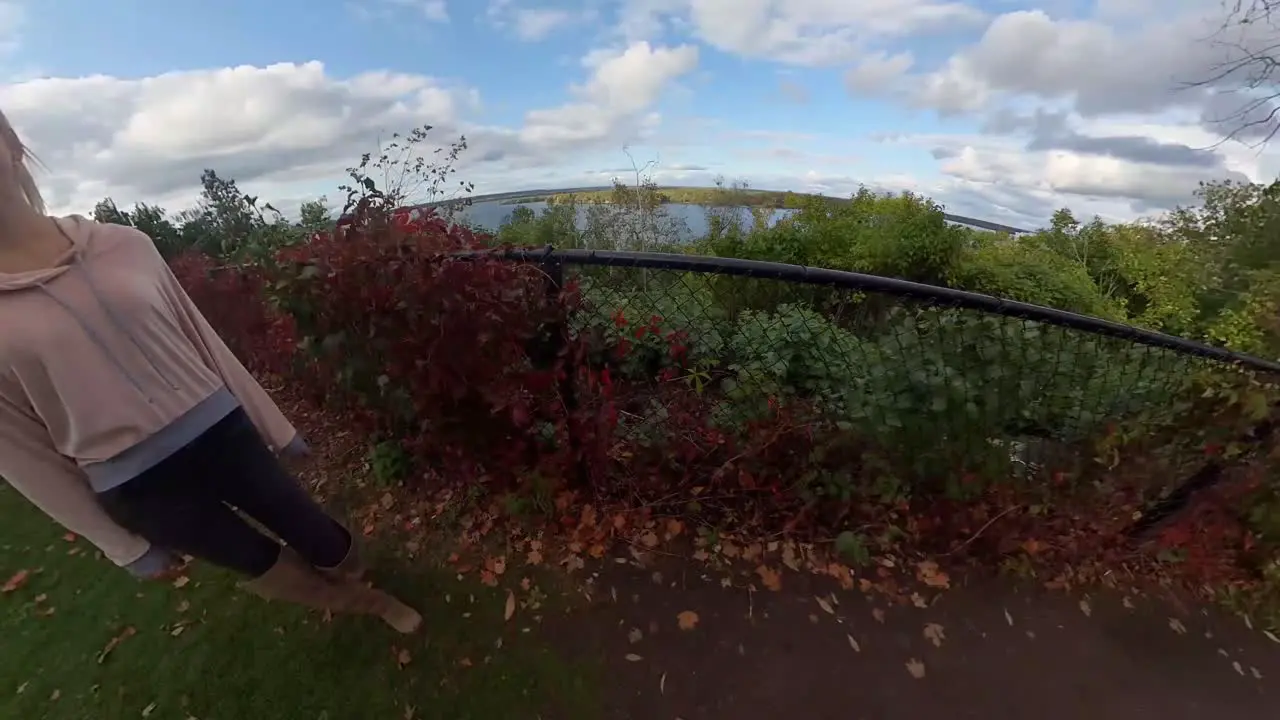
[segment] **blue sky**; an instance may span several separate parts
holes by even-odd
[[[83,0],[0,0],[0,104],[50,167],[47,193],[54,208],[83,211],[103,195],[178,208],[191,201],[200,167],[218,168],[264,196],[287,204],[333,190],[344,168],[387,133],[430,122],[441,142],[464,132],[472,143],[459,171],[484,191],[603,183],[630,164],[624,146],[662,182],[705,185],[718,175],[764,187],[845,194],[861,185],[926,193],[955,211],[1002,221],[1041,223],[1056,206],[1117,218],[1156,213],[1187,200],[1200,179],[1274,179],[1275,158],[1236,142],[1208,150],[1228,129],[1206,119],[1222,106],[1223,93],[1177,91],[1178,81],[1204,78],[1223,50],[1202,40],[1219,16],[1217,0],[708,0],[283,0],[274,3],[100,0],[89,13]]]

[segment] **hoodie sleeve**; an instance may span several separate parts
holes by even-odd
[[[186,293],[166,263],[160,258],[163,287],[174,308],[182,331],[197,349],[207,366],[216,372],[239,402],[273,452],[289,454],[306,454],[306,447],[296,430],[253,376],[234,355]]]
[[[119,566],[127,567],[148,553],[151,544],[116,524],[99,505],[82,471],[69,459],[56,451],[46,428],[36,419],[5,401],[0,400],[0,476],[35,505],[68,530],[84,537],[101,550],[106,557]]]

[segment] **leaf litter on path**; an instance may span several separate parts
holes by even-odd
[[[935,646],[940,648],[945,638],[945,629],[942,625],[935,623],[929,623],[924,626],[923,632],[923,636]]]
[[[906,668],[913,678],[918,679],[924,679],[926,672],[925,665],[917,659],[913,658],[906,662]]]
[[[677,615],[678,626],[681,630],[688,631],[693,630],[697,625],[699,621],[699,616],[695,611],[686,610]]]
[[[504,621],[510,621],[515,613],[516,607],[516,600],[513,591],[508,591],[504,609]]]

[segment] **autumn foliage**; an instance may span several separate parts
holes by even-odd
[[[644,507],[647,513],[695,520],[705,527],[813,539],[837,537],[837,551],[858,563],[902,546],[1005,564],[1045,565],[1060,582],[1099,580],[1115,562],[1132,563],[1137,552],[1123,533],[1152,496],[1141,465],[1155,439],[1111,423],[1090,451],[1100,453],[1071,470],[1049,466],[1035,478],[994,477],[958,462],[945,483],[903,471],[900,433],[858,433],[827,418],[835,395],[796,393],[777,383],[713,402],[710,383],[728,384],[688,324],[657,312],[638,314],[632,306],[601,307],[610,276],[565,274],[554,262],[509,262],[490,250],[491,240],[430,213],[355,223],[281,250],[269,262],[223,268],[198,255],[182,256],[172,264],[177,277],[231,347],[254,372],[282,376],[291,386],[343,413],[351,428],[367,433],[412,492],[452,488],[546,499],[569,490],[599,507]],[[1193,582],[1249,583],[1258,579],[1257,549],[1264,540],[1240,512],[1260,490],[1256,482],[1218,504],[1222,512],[1196,512],[1158,535],[1156,553],[1174,556]],[[931,446],[943,445],[944,429],[924,440]]]

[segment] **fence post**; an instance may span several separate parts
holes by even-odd
[[[556,319],[548,329],[546,349],[553,368],[562,361],[561,369],[565,373],[558,387],[565,409],[565,418],[570,450],[573,457],[577,479],[581,487],[585,487],[590,477],[585,456],[581,451],[581,442],[576,428],[575,415],[578,406],[576,392],[576,362],[568,345],[569,333],[567,313],[561,301],[565,282],[564,261],[557,255],[553,246],[547,244],[539,260],[539,266],[546,280],[547,301],[556,311]]]

